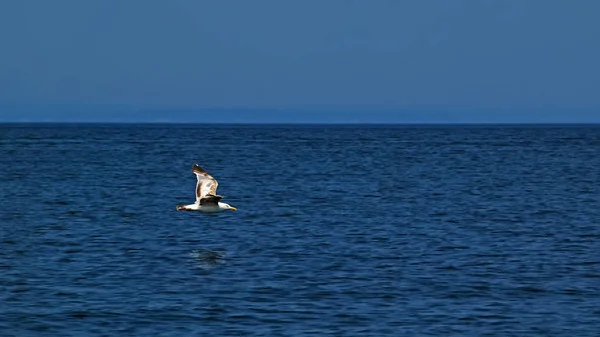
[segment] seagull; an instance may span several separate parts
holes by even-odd
[[[198,165],[194,164],[191,171],[196,175],[197,179],[196,190],[196,201],[194,204],[184,205],[177,205],[177,211],[199,211],[205,213],[217,213],[229,210],[237,211],[236,208],[226,203],[220,202],[223,196],[215,194],[219,183],[214,178]]]

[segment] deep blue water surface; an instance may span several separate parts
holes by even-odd
[[[263,126],[245,127],[72,125],[68,126],[0,125],[0,336],[525,336],[599,336],[600,326],[600,127],[407,127]],[[189,169],[197,162],[220,181],[218,192],[239,211],[210,215],[175,211],[176,204],[194,202],[195,177]]]

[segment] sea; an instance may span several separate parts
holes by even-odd
[[[94,124],[1,124],[0,133],[0,337],[57,336],[593,336],[600,336],[600,125],[260,125]],[[196,162],[219,181],[218,193],[238,210],[213,215],[177,211],[176,204],[194,202],[196,179],[190,168]]]

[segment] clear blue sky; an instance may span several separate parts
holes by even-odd
[[[0,2],[0,121],[28,120],[151,121],[254,121],[465,122],[542,121],[600,122],[600,19],[600,1],[594,0],[344,0],[236,0],[203,1],[199,0],[21,0]]]

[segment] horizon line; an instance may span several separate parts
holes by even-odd
[[[161,121],[141,121],[137,122],[133,121],[0,121],[0,125],[173,125],[177,126],[194,125],[213,125],[236,126],[253,126],[270,125],[275,126],[279,125],[284,126],[309,126],[313,125],[342,126],[561,126],[600,126],[600,121],[596,122],[492,122],[183,122]]]

